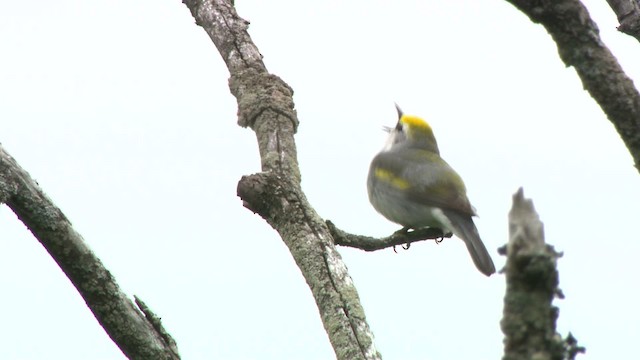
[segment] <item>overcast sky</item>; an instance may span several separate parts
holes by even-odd
[[[128,294],[140,296],[160,317],[177,342],[183,359],[334,359],[310,291],[282,241],[262,219],[244,208],[235,194],[238,178],[261,170],[254,133],[236,126],[236,104],[227,87],[228,72],[213,44],[179,0],[0,1],[0,141],[63,211]],[[574,70],[564,66],[549,35],[505,1],[252,1],[236,1],[240,15],[251,22],[250,32],[269,70],[292,86],[300,124],[297,140],[304,191],[321,216],[349,232],[385,237],[399,228],[372,210],[366,195],[366,176],[370,160],[383,146],[386,135],[380,128],[396,123],[395,101],[408,113],[424,117],[433,126],[443,157],[461,174],[480,216],[475,222],[499,269],[505,262],[494,250],[507,242],[507,215],[513,193],[522,185],[544,221],[547,241],[565,254],[559,261],[560,285],[567,299],[555,302],[560,307],[559,332],[572,332],[589,351],[581,359],[630,358],[640,335],[640,312],[638,308],[640,177],[618,134],[582,86]],[[433,242],[414,244],[409,251],[368,253],[339,248],[356,284],[379,351],[386,359],[499,359],[502,353],[501,317],[505,278],[500,274],[487,278],[477,272],[462,242],[454,238],[437,245]],[[0,207],[0,359],[123,359],[74,288],[39,243],[5,205]],[[636,40],[615,31],[616,19],[604,0],[586,1],[606,43],[632,78],[640,79],[640,47]]]

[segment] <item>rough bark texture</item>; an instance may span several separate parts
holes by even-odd
[[[120,289],[109,272],[84,242],[81,236],[72,228],[71,224],[60,209],[56,207],[24,169],[0,146],[0,201],[6,203],[46,249],[77,289],[96,318],[111,338],[129,359],[180,359],[175,342],[164,330],[158,331],[159,323],[152,325]]]
[[[556,42],[560,57],[567,66],[574,66],[581,79],[584,87],[596,101],[614,125],[632,155],[636,167],[640,172],[640,94],[634,86],[633,82],[624,72],[616,59],[600,39],[598,27],[591,19],[587,10],[579,0],[538,1],[520,0],[508,0],[515,6],[529,17],[533,22],[542,24]]]
[[[307,282],[315,299],[325,328],[338,359],[377,359],[381,357],[374,347],[372,334],[366,322],[356,289],[339,254],[336,250],[330,233],[326,225],[310,205],[301,190],[294,135],[298,122],[292,98],[293,90],[278,77],[267,72],[260,53],[247,32],[248,22],[238,16],[230,0],[184,0],[198,24],[204,29],[213,41],[225,62],[231,75],[229,86],[238,103],[238,125],[252,128],[257,136],[263,172],[254,175],[244,176],[239,182],[237,191],[247,208],[259,214],[278,232],[289,249]]]
[[[640,0],[607,0],[608,3],[617,16],[620,25],[619,25],[617,29],[622,32],[635,38],[640,41]]]
[[[504,311],[501,327],[505,335],[503,360],[527,360],[531,359],[552,360],[573,359],[577,353],[584,352],[583,348],[578,347],[574,338],[570,334],[564,341],[556,331],[556,321],[559,309],[551,304],[555,296],[562,297],[562,293],[558,287],[558,273],[556,267],[556,260],[560,255],[549,245],[545,244],[543,225],[535,211],[532,201],[524,198],[522,188],[513,197],[513,204],[509,216],[509,242],[502,252],[506,252],[507,260],[504,271],[506,275],[506,292],[504,300]]]

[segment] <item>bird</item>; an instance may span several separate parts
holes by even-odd
[[[473,221],[473,217],[477,215],[466,194],[466,187],[460,175],[442,158],[431,126],[423,119],[417,116],[404,114],[396,103],[398,118],[396,127],[384,129],[390,133],[384,148],[372,159],[367,180],[368,197],[374,208],[387,219],[403,226],[403,231],[428,227],[441,229],[445,233],[450,233],[463,240],[475,265],[480,272],[487,276],[495,273],[495,266],[485,246]]]

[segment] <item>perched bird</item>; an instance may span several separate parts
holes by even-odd
[[[429,124],[419,117],[404,114],[396,104],[399,119],[395,128],[388,128],[389,136],[386,144],[382,151],[375,156],[371,163],[367,183],[370,202],[377,211],[391,221],[402,225],[405,230],[429,227],[439,228],[445,233],[450,232],[464,241],[474,263],[483,274],[489,276],[495,272],[495,266],[479,235],[478,231],[472,219],[476,214],[466,195],[466,188],[460,176],[441,158],[435,137]]]

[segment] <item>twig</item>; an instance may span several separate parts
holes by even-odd
[[[428,228],[420,229],[409,232],[397,232],[387,237],[377,238],[359,235],[351,234],[337,228],[331,221],[327,220],[326,223],[337,245],[356,248],[366,251],[375,251],[395,246],[409,244],[420,241],[431,240],[439,241],[444,238],[450,238],[453,234],[444,234],[440,229],[434,228]]]

